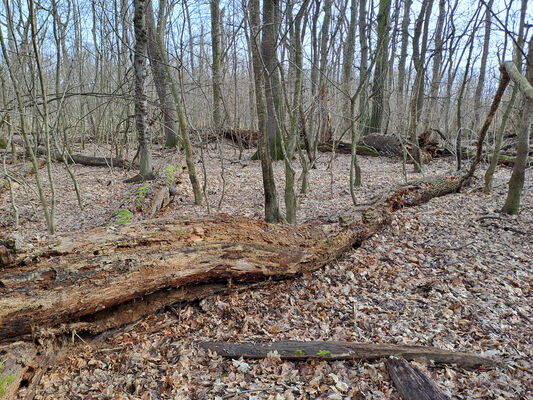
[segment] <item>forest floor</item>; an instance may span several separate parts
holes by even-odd
[[[482,194],[480,180],[461,193],[431,200],[423,206],[397,211],[390,226],[335,262],[314,273],[288,281],[271,283],[238,293],[214,296],[153,315],[118,331],[100,343],[76,340],[75,351],[64,351],[41,379],[37,399],[400,399],[382,362],[284,362],[272,357],[258,361],[226,360],[197,348],[197,342],[218,340],[267,342],[281,340],[328,340],[425,345],[476,353],[506,362],[506,368],[468,371],[454,366],[438,367],[415,362],[453,399],[533,399],[533,182],[533,170],[527,171],[521,214],[513,218],[499,213],[505,197],[510,168],[500,168],[495,177],[495,189],[491,195]],[[121,182],[135,172],[80,166],[73,166],[85,207],[79,211],[68,174],[60,164],[53,167],[57,189],[56,220],[58,233],[106,225],[116,227],[116,211],[131,205],[140,185]],[[259,162],[239,163],[230,145],[223,150],[225,191],[221,208],[217,208],[222,192],[221,164],[217,149],[205,155],[211,211],[261,218],[263,214],[261,174]],[[309,192],[299,198],[299,220],[337,217],[350,210],[351,202],[348,185],[349,155],[338,155],[329,170],[330,154],[322,154],[316,170],[311,171]],[[23,225],[14,233],[8,191],[0,196],[0,234],[17,235],[21,240],[37,242],[47,235],[33,186],[19,185],[15,191]],[[400,159],[360,157],[364,185],[355,191],[362,204],[383,189],[404,181]],[[159,213],[167,217],[206,215],[206,207],[195,206],[186,174],[172,203]],[[157,169],[184,161],[173,152],[164,151],[154,158]],[[452,159],[433,160],[424,173],[429,175],[453,169]],[[274,169],[283,192],[283,164],[278,162]],[[132,219],[142,219],[144,214],[138,213]],[[421,176],[409,173],[409,180]]]

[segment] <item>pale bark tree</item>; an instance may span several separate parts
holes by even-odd
[[[460,89],[457,97],[456,120],[457,125],[456,148],[456,156],[457,170],[460,170],[462,167],[462,162],[463,154],[462,150],[463,124],[462,112],[463,110],[463,99],[467,84],[469,80],[469,76],[471,61],[473,53],[474,39],[473,34],[470,38],[469,49]]]
[[[134,57],[135,85],[135,118],[138,135],[140,168],[138,179],[145,180],[154,178],[152,160],[152,136],[151,129],[148,123],[147,100],[145,92],[147,45],[147,33],[145,20],[146,12],[146,2],[152,0],[134,0],[134,30],[135,34]]]
[[[502,211],[508,214],[518,214],[520,207],[520,202],[524,184],[526,167],[529,150],[529,142],[533,120],[533,34],[529,40],[528,53],[526,64],[526,76],[521,75],[512,62],[505,63],[504,65],[510,77],[519,88],[523,95],[523,105],[518,133],[517,154],[515,160],[511,177],[508,184],[508,193]]]

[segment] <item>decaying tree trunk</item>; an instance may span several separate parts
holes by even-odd
[[[253,359],[266,358],[275,351],[282,360],[301,361],[316,359],[331,361],[340,360],[375,360],[392,356],[401,357],[408,360],[422,359],[428,361],[433,361],[438,364],[455,364],[461,367],[470,368],[481,367],[494,367],[497,363],[493,360],[469,353],[438,349],[434,347],[382,344],[324,341],[282,341],[270,343],[204,342],[200,343],[201,348],[212,351],[223,357]]]
[[[457,190],[460,178],[443,176],[397,187],[384,194],[371,206],[354,212],[353,221],[350,225],[320,221],[314,221],[298,226],[282,226],[248,218],[222,215],[190,220],[155,220],[126,226],[118,230],[105,227],[83,232],[59,236],[55,241],[13,250],[13,241],[8,240],[1,244],[0,261],[0,340],[35,332],[39,328],[56,326],[63,323],[76,323],[76,329],[98,332],[133,321],[166,305],[181,300],[190,300],[222,290],[229,285],[296,276],[306,271],[316,270],[379,231],[390,222],[392,212],[404,207],[417,205]],[[139,304],[131,301],[147,297],[153,300],[153,305],[138,311]]]

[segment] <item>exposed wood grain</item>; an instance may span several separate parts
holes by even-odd
[[[405,359],[392,357],[386,360],[388,371],[395,386],[402,396],[404,400],[447,400],[450,398],[444,394],[431,379],[418,369],[410,365]]]

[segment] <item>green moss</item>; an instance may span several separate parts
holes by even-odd
[[[357,151],[362,152],[369,153],[373,155],[378,156],[379,154],[377,150],[372,147],[363,145],[357,145]]]
[[[8,387],[13,383],[15,379],[13,375],[3,375],[1,374],[5,368],[5,363],[4,361],[0,361],[0,398],[1,398],[6,394],[7,390]]]
[[[304,355],[304,351],[302,350],[297,349],[297,350],[294,351],[294,354],[297,356],[302,356]]]
[[[178,163],[174,165],[169,165],[164,168],[165,182],[166,186],[173,186],[182,169],[181,165]]]
[[[136,198],[136,203],[137,207],[141,208],[144,201],[148,192],[149,192],[150,188],[149,184],[147,182],[143,182],[139,187],[137,190],[138,198],[137,200]]]
[[[6,149],[7,147],[8,142],[7,141],[5,138],[0,137],[0,149]]]
[[[117,224],[122,225],[122,224],[126,224],[130,222],[133,215],[132,212],[126,209],[119,209],[116,214]]]
[[[330,354],[331,352],[327,350],[321,350],[317,352],[316,355],[320,357],[324,357]]]

